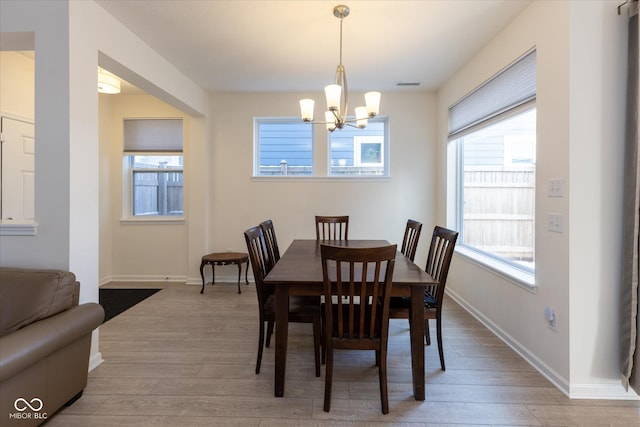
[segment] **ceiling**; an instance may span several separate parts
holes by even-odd
[[[97,0],[98,4],[120,21],[168,61],[208,92],[286,92],[319,91],[325,85],[333,82],[339,59],[340,20],[333,16],[333,8],[341,0],[297,0],[281,1],[259,0],[169,0],[159,1],[137,0]],[[387,1],[352,0],[347,3],[351,13],[343,21],[343,60],[350,90],[435,90],[495,36],[529,4],[531,0],[401,0]],[[421,83],[417,86],[399,87],[397,83]]]

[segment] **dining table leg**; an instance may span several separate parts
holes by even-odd
[[[414,396],[417,401],[425,401],[425,384],[424,363],[425,363],[424,352],[424,287],[416,286],[411,286],[411,293],[410,326],[411,355]]]
[[[288,317],[289,307],[288,290],[285,285],[275,286],[275,318],[276,339],[275,360],[275,397],[284,397],[285,372],[286,366],[288,331]]]

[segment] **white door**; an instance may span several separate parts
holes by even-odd
[[[24,121],[2,116],[0,120],[1,140],[2,141],[0,155],[1,159],[0,180],[1,201],[0,212],[2,220],[29,221],[34,221],[34,201],[35,197],[34,188],[34,159],[35,151],[34,124]]]

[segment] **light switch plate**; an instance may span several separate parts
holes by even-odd
[[[548,180],[548,197],[564,197],[564,178],[553,178]]]

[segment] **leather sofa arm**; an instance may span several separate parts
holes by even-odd
[[[85,303],[71,308],[58,314],[31,324],[13,333],[0,337],[0,382],[2,382],[66,345],[91,332],[104,321],[104,311],[101,305],[94,303]]]

